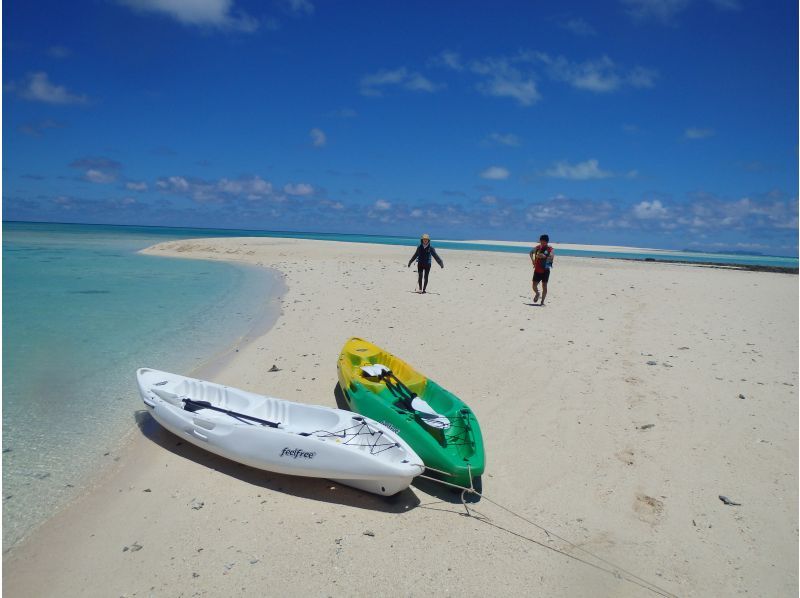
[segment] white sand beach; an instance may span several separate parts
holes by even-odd
[[[796,596],[798,591],[798,278],[794,275],[659,263],[556,257],[546,307],[531,305],[531,265],[527,255],[439,250],[446,268],[433,267],[427,295],[415,294],[416,272],[406,266],[414,248],[289,239],[231,238],[167,242],[146,250],[153,255],[246,262],[280,270],[286,283],[279,319],[268,332],[234,349],[227,362],[184,373],[291,400],[335,406],[336,360],[346,339],[358,335],[390,350],[466,401],[479,417],[486,446],[485,499],[470,504],[469,518],[455,493],[423,480],[390,500],[326,481],[270,474],[215,457],[162,430],[144,410],[112,470],[103,472],[91,489],[3,556],[3,592],[10,597],[83,596],[426,596],[430,595],[653,596]],[[724,505],[720,494],[741,505]],[[514,517],[491,500],[525,518]]]

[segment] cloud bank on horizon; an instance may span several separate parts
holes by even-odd
[[[3,209],[4,219],[416,235],[421,229],[446,238],[536,239],[542,231],[563,242],[797,254],[798,196],[797,6],[787,3],[753,5],[735,0],[619,0],[612,8],[581,4],[499,7],[491,20],[472,7],[456,17],[444,6],[337,6],[306,0],[279,0],[267,6],[254,0],[118,0],[78,6],[52,1],[37,7],[21,5],[6,15]]]

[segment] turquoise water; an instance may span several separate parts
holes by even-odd
[[[160,231],[114,227],[4,223],[3,228],[3,415],[3,544],[6,549],[80,490],[88,474],[110,461],[121,438],[135,428],[134,413],[142,407],[135,385],[135,368],[146,366],[186,373],[237,341],[255,324],[278,280],[261,268],[240,267],[225,263],[143,256],[136,251],[166,239],[189,236]]]
[[[67,227],[71,230],[93,230],[98,228],[129,234],[147,235],[159,240],[171,238],[231,237],[251,236],[256,237],[291,238],[411,246],[416,246],[419,242],[418,237],[282,231],[239,230],[229,229],[123,226],[71,225],[47,225],[54,226]],[[577,250],[559,248],[558,255],[567,256],[643,260],[647,259],[713,263],[725,265],[748,265],[771,266],[786,268],[798,268],[798,256],[778,256],[714,253],[670,250],[659,250],[657,254],[632,252],[618,253],[596,250]],[[435,240],[436,248],[459,250],[477,250],[527,254],[531,249],[526,246],[521,247],[484,243],[458,242]]]

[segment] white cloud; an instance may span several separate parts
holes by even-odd
[[[73,199],[69,197],[65,196],[58,196],[53,199],[54,203],[65,210],[69,210],[75,207],[75,203]]]
[[[698,194],[676,220],[679,224],[695,229],[710,229],[714,230],[725,229],[741,230],[750,234],[754,231],[769,229],[798,229],[798,203],[796,197],[792,200],[784,200],[770,194],[758,198],[746,197],[736,200],[726,200],[705,194]]]
[[[632,17],[637,20],[643,21],[652,20],[659,21],[663,23],[670,23],[676,15],[686,9],[689,4],[689,0],[622,0],[622,4],[626,7],[626,12]]]
[[[435,66],[442,66],[457,71],[463,71],[465,67],[461,60],[460,56],[457,52],[449,51],[444,51],[429,62]]]
[[[613,173],[600,169],[598,159],[591,159],[572,165],[565,161],[559,161],[550,169],[544,172],[544,176],[576,180],[598,179],[612,177]]]
[[[52,46],[47,49],[47,55],[53,58],[58,59],[65,59],[71,56],[72,52],[69,48],[62,46]]]
[[[742,9],[742,4],[740,0],[710,0],[712,4],[716,6],[719,10],[727,10],[736,11]]]
[[[21,84],[11,84],[6,88],[15,92],[21,97],[28,100],[54,104],[60,104],[64,105],[71,104],[85,104],[89,101],[87,96],[82,94],[76,94],[68,91],[66,87],[53,84],[45,72],[37,72],[28,75],[25,81]]]
[[[191,179],[181,176],[171,176],[156,180],[156,188],[163,192],[186,196],[199,203],[221,203],[233,199],[245,199],[249,201],[256,201],[266,199],[273,201],[279,201],[279,197],[273,194],[273,187],[271,183],[258,176],[244,177],[237,179],[222,178],[216,181],[208,181],[197,179]]]
[[[643,201],[633,207],[633,212],[636,218],[648,220],[657,219],[662,219],[668,217],[668,210],[663,205],[660,200],[655,200],[651,201]]]
[[[491,166],[486,169],[479,174],[483,178],[493,180],[503,180],[507,179],[510,175],[509,170],[503,167],[499,166]]]
[[[289,195],[298,196],[306,196],[311,194],[315,191],[311,184],[300,183],[298,184],[288,184],[284,186],[284,192]]]
[[[501,145],[515,147],[521,145],[520,139],[517,135],[510,133],[506,134],[502,134],[494,132],[490,134],[489,139],[492,142]]]
[[[627,14],[637,21],[654,21],[669,25],[674,24],[675,18],[692,4],[695,0],[621,0]],[[708,0],[717,10],[729,11],[737,11],[742,9],[741,0]]]
[[[349,108],[342,108],[331,113],[332,116],[345,119],[350,118],[354,118],[358,116],[358,114],[355,109]]]
[[[371,97],[379,97],[383,96],[384,88],[391,86],[396,86],[414,91],[433,93],[443,88],[445,86],[436,84],[417,72],[411,72],[405,67],[401,67],[393,70],[381,70],[373,74],[363,76],[360,82],[360,94]]]
[[[85,179],[93,183],[107,184],[116,181],[116,175],[111,172],[105,172],[101,170],[95,169],[90,169],[85,172]]]
[[[391,209],[392,205],[390,202],[384,199],[377,199],[374,204],[374,208],[379,211],[387,211]]]
[[[311,137],[312,141],[312,145],[316,147],[322,147],[326,145],[327,141],[327,137],[325,133],[321,129],[317,128],[312,128],[309,133]]]
[[[232,31],[253,32],[258,28],[258,20],[240,11],[233,12],[233,0],[116,0],[121,4],[140,12],[151,12],[169,16],[184,25],[203,27],[209,27]]]
[[[707,128],[690,127],[685,130],[684,135],[685,139],[700,139],[707,138],[712,136],[716,133],[713,129]]]
[[[344,209],[345,205],[340,201],[325,199],[319,200],[319,205],[329,208],[336,211],[340,211]]]
[[[581,63],[570,61],[562,56],[552,57],[545,53],[538,52],[525,54],[526,58],[539,60],[547,66],[548,72],[552,78],[565,82],[576,88],[600,93],[616,91],[622,87],[627,86],[638,88],[646,88],[653,87],[657,75],[656,71],[642,67],[636,67],[626,72],[622,69],[608,56],[603,56],[598,59],[586,61]]]
[[[60,122],[47,119],[46,120],[35,122],[30,122],[20,125],[19,130],[28,135],[35,137],[41,137],[44,133],[46,131],[50,129],[56,129],[64,127],[64,124]]]
[[[643,67],[635,67],[626,76],[625,81],[627,84],[635,88],[652,88],[655,84],[655,80],[658,76],[658,72],[656,70]]]
[[[119,162],[105,157],[86,157],[75,160],[69,164],[70,167],[84,171],[83,180],[99,184],[107,184],[116,181],[122,166]]]
[[[185,177],[177,176],[171,176],[164,179],[159,179],[156,183],[157,187],[162,190],[176,192],[187,192],[190,188],[189,182]]]
[[[286,6],[290,13],[296,16],[302,16],[304,15],[309,16],[315,13],[315,6],[308,0],[286,0]]]
[[[436,91],[440,88],[428,79],[418,73],[411,73],[408,78],[408,80],[404,83],[404,87],[413,91],[423,91],[431,93]]]
[[[146,182],[139,182],[131,181],[126,183],[126,188],[130,190],[137,191],[145,191],[149,188]]]
[[[531,106],[541,98],[533,77],[525,74],[517,68],[511,65],[508,59],[503,58],[497,59],[490,58],[473,62],[470,67],[472,72],[485,78],[477,84],[478,90],[487,95],[498,97],[509,97],[516,100],[521,106]]]
[[[573,33],[574,34],[580,36],[592,36],[597,34],[596,30],[585,20],[582,18],[572,18],[561,24],[562,28]]]
[[[530,205],[525,213],[525,220],[530,223],[549,223],[553,221],[562,221],[567,223],[578,224],[582,226],[595,226],[605,228],[611,228],[619,223],[613,219],[614,206],[610,202],[602,200],[583,200],[573,199],[559,194],[543,202]]]
[[[253,200],[262,198],[272,194],[273,188],[272,184],[258,176],[249,177],[232,180],[223,177],[217,184],[217,189],[225,194],[243,196],[248,199]]]

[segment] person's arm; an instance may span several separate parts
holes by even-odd
[[[442,268],[444,268],[443,262],[441,258],[438,255],[436,251],[432,246],[431,249],[431,253],[434,258],[440,266]]]
[[[552,266],[554,259],[554,249],[551,248],[547,259],[547,262]]]
[[[419,254],[419,246],[418,246],[414,254],[408,263],[408,267],[410,267],[412,263],[416,260]]]
[[[532,264],[535,268],[535,263],[536,247],[532,248],[529,254]]]

